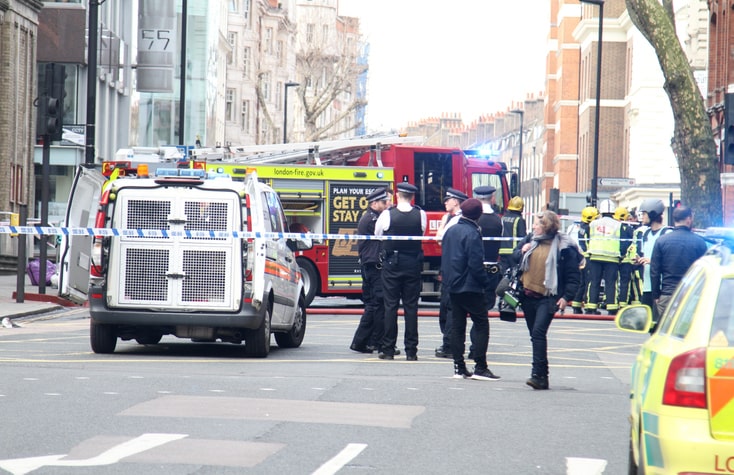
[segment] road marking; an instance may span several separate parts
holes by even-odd
[[[607,460],[601,459],[584,458],[566,457],[567,467],[567,475],[602,475],[607,465]]]
[[[367,446],[367,444],[360,444],[350,443],[341,452],[318,468],[312,475],[331,475],[335,474],[348,463],[361,453]]]
[[[92,458],[80,460],[60,460],[67,455],[56,455],[16,459],[0,460],[0,467],[14,475],[24,475],[45,466],[88,467],[94,466],[111,465],[117,463],[122,459],[176,440],[182,439],[189,436],[185,434],[170,434],[148,433],[116,446]]]

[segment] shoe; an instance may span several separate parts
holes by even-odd
[[[353,344],[350,346],[350,350],[361,353],[365,353],[370,354],[374,352],[374,349],[370,349],[369,347],[359,347]]]
[[[573,307],[573,314],[583,314],[583,310],[579,307]]]
[[[472,377],[472,373],[468,371],[468,370],[464,364],[458,365],[459,364],[454,364],[454,374],[453,378],[456,379],[469,379]]]
[[[416,361],[418,360],[417,355],[406,355],[406,360],[409,361]]]
[[[372,353],[378,350],[378,347],[375,345],[367,345],[365,348],[371,353]]]
[[[378,358],[384,360],[394,360],[394,355],[389,354],[381,352],[378,354]]]
[[[597,314],[597,310],[587,309],[583,312],[587,315],[592,315]]]
[[[392,354],[396,355],[400,355],[401,353],[401,352],[396,346],[394,349],[394,353]]]
[[[439,358],[453,358],[452,353],[447,351],[445,351],[444,346],[441,346],[435,349],[435,356]]]
[[[477,368],[475,365],[473,376],[472,374],[471,379],[478,380],[493,381],[501,379],[500,377],[494,374],[487,368]]]
[[[526,382],[526,384],[536,390],[548,390],[549,386],[548,377],[543,378],[536,375],[532,375]]]
[[[616,315],[618,311],[616,310],[608,310],[608,315],[612,316],[616,316]]]

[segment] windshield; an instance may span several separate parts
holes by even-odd
[[[716,303],[710,337],[710,346],[723,346],[730,347],[734,346],[734,299],[731,298],[734,292],[734,278],[728,278],[721,281],[719,292]]]

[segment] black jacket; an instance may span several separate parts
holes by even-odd
[[[701,237],[695,234],[686,226],[676,226],[674,230],[659,237],[655,243],[650,264],[650,278],[652,298],[656,299],[663,295],[671,295],[686,272],[697,259],[704,255],[707,249],[706,241]]]
[[[562,297],[569,302],[573,301],[577,290],[580,284],[580,271],[579,266],[583,258],[578,247],[564,234],[565,238],[559,247],[557,259],[557,296]],[[518,262],[522,262],[522,249],[523,245],[532,241],[534,234],[530,233],[522,240],[518,244],[513,252],[513,258]]]
[[[466,292],[483,293],[489,282],[483,263],[484,255],[480,229],[474,221],[461,217],[456,224],[450,227],[443,236],[441,263],[442,282],[449,293],[462,293]]]

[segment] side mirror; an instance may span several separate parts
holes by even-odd
[[[313,246],[313,242],[311,238],[299,238],[297,239],[287,239],[286,243],[288,248],[293,252],[311,249]]]
[[[645,305],[633,305],[622,308],[617,314],[615,318],[616,327],[622,330],[638,333],[648,333],[652,323],[652,313],[651,308]]]

